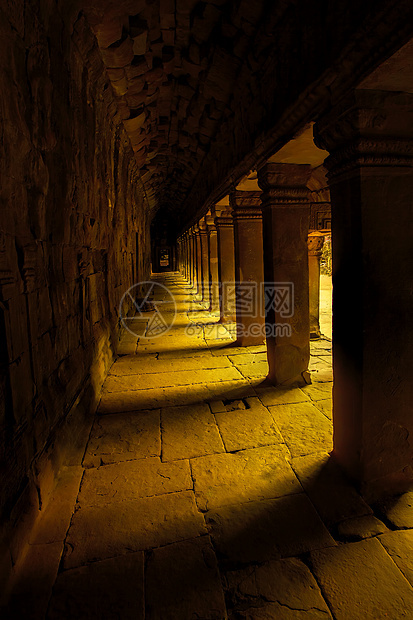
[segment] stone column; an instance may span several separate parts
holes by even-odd
[[[195,233],[194,254],[194,289],[196,286],[196,294],[199,299],[202,299],[203,291],[203,282],[202,259],[201,232],[199,227],[197,224],[194,228]]]
[[[209,252],[208,239],[207,224],[205,218],[202,218],[199,223],[200,236],[201,252],[202,277],[201,282],[202,300],[207,306],[209,309],[210,299],[210,284],[209,261]]]
[[[265,340],[265,320],[262,303],[263,265],[262,234],[262,213],[260,201],[261,191],[234,191],[230,196],[230,203],[234,222],[235,280],[237,335],[237,343],[241,346],[248,346],[262,344]]]
[[[218,273],[220,292],[220,323],[232,323],[236,321],[235,308],[235,273],[234,224],[230,209],[228,209],[217,214],[214,221],[217,229],[218,263]]]
[[[413,346],[412,298],[413,267],[412,252],[413,149],[413,94],[360,90],[355,92],[318,122],[315,129],[316,144],[331,153],[325,162],[330,185],[332,214],[333,282],[333,339],[334,383],[333,398],[334,456],[358,483],[367,498],[372,499],[384,492],[394,493],[410,487],[413,482],[413,440],[412,390]]]
[[[214,221],[214,219],[211,214],[210,216],[206,218],[207,225],[208,241],[209,270],[210,278],[210,285],[209,292],[210,302],[209,311],[214,314],[219,312],[219,285],[218,262],[218,253],[217,230]]]
[[[311,166],[306,164],[267,163],[258,173],[258,182],[262,190],[264,262],[266,318],[267,332],[267,351],[269,367],[269,380],[277,385],[304,384],[309,381],[308,368],[310,354],[309,347],[309,284],[307,239],[310,214],[310,193],[306,186],[311,174]]]
[[[318,339],[321,335],[319,320],[320,308],[320,263],[324,241],[324,235],[317,233],[310,233],[307,240],[308,251],[309,285],[309,307],[310,329],[310,339]]]

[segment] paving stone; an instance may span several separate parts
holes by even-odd
[[[241,570],[226,573],[225,577],[227,598],[230,610],[229,617],[234,619],[257,620],[273,620],[277,618],[284,620],[328,620],[332,617],[313,575],[305,564],[298,559],[292,558],[268,562],[260,566],[249,567]]]
[[[92,430],[83,463],[85,467],[90,467],[135,459],[140,459],[152,456],[159,456],[161,452],[160,419],[160,409],[149,411],[136,411],[132,413],[126,413],[112,414],[96,417]]]
[[[140,390],[146,390],[156,388],[165,388],[177,386],[186,386],[190,385],[215,383],[225,381],[236,381],[242,379],[243,375],[236,369],[232,367],[228,368],[224,367],[215,369],[177,371],[165,373],[158,373],[117,376],[110,375],[106,380],[104,386],[104,392],[116,392]]]
[[[247,364],[234,364],[243,377],[248,378],[260,378],[264,380],[268,374],[269,367],[267,361],[258,362]]]
[[[332,389],[333,385],[332,382],[327,382],[325,383],[316,383],[302,388],[303,391],[311,400],[316,401],[328,399],[332,399]]]
[[[216,356],[223,355],[232,355],[230,356],[239,355],[244,355],[250,353],[262,353],[266,352],[266,345],[255,345],[248,347],[237,347],[230,344],[223,347],[218,345],[211,350],[212,355]]]
[[[242,399],[257,396],[256,389],[248,379],[243,379],[239,381],[217,383],[208,385],[207,387],[209,394],[209,399],[220,399],[226,401],[231,400]]]
[[[162,433],[162,460],[167,461],[192,458],[197,456],[225,451],[214,417],[206,403],[199,403],[195,405],[169,407],[163,408],[161,413]]]
[[[367,540],[343,545],[333,548],[316,551],[311,554],[313,570],[336,620],[363,620],[367,619],[382,620],[396,620],[413,617],[413,589],[376,538]]]
[[[304,402],[308,402],[309,398],[298,388],[283,389],[274,387],[258,387],[256,389],[258,395],[263,405],[267,406]]]
[[[204,359],[199,357],[179,359],[181,358],[171,359],[154,359],[150,362],[136,356],[126,356],[118,359],[111,368],[110,372],[110,376],[116,375],[121,376],[132,374],[163,373],[177,371],[205,370],[210,369],[228,367],[232,366],[231,362],[225,357],[213,357],[210,355]]]
[[[378,537],[380,541],[395,563],[412,586],[413,584],[413,530],[405,530],[386,533]]]
[[[302,488],[288,462],[288,453],[284,446],[279,445],[240,451],[233,454],[221,454],[191,459],[191,467],[197,504],[200,509],[205,511],[226,505],[280,497],[301,492]]]
[[[149,555],[146,565],[145,591],[146,595],[146,612],[145,619],[150,620],[181,620],[192,618],[201,618],[205,620],[222,620],[226,618],[225,602],[215,554],[208,536],[204,536],[199,538],[169,545],[152,551]]]
[[[112,620],[117,617],[126,620],[139,620],[144,618],[144,552],[137,552],[93,563],[89,565],[62,572],[58,577],[53,592],[49,607],[48,620],[58,620],[75,618],[85,620]]]
[[[228,452],[278,443],[283,443],[283,440],[268,409],[262,405],[258,398],[249,398],[245,400],[250,408],[244,409],[239,409],[214,414],[226,449]]]
[[[195,386],[182,386],[142,390],[108,393],[103,394],[99,406],[98,413],[103,414],[121,412],[134,411],[179,405],[187,405],[201,403],[214,397],[215,394],[225,393],[227,389],[227,383],[222,381],[215,390],[210,386],[199,384]],[[245,380],[236,382],[232,385],[245,385]]]
[[[158,495],[192,489],[193,485],[188,461],[181,461],[163,464],[158,456],[136,461],[123,462],[87,470],[85,472],[78,501],[81,506],[103,506],[111,502],[116,502]]]
[[[203,516],[197,509],[193,492],[186,491],[141,499],[112,502],[105,506],[80,507],[74,514],[67,538],[63,567],[67,569],[131,552],[160,546],[201,535],[206,532]]]
[[[335,462],[327,454],[323,453],[293,458],[291,464],[301,483],[326,525],[332,525],[349,518],[359,517],[372,514],[372,510],[358,493]]]
[[[266,351],[261,353],[250,353],[252,352],[241,354],[235,355],[229,354],[228,358],[236,367],[239,365],[247,365],[257,363],[267,362],[267,355]]]
[[[336,545],[305,494],[298,494],[271,500],[266,500],[222,507],[206,513],[205,518],[216,549],[222,562],[230,567],[235,563],[262,562],[301,554],[311,550]]]
[[[328,451],[332,449],[332,427],[331,423],[320,411],[313,403],[307,402],[290,405],[281,405],[268,408],[271,414],[290,450],[294,457],[322,451]]]
[[[332,399],[327,399],[323,400],[319,400],[315,401],[315,404],[317,408],[321,410],[324,415],[330,420],[332,420]]]
[[[192,359],[195,358],[209,359],[213,357],[211,351],[208,349],[201,349],[188,349],[181,351],[167,351],[159,352],[157,358],[159,361],[170,360],[174,360],[178,359],[180,360],[190,358]],[[146,360],[146,354],[145,357]]]
[[[408,529],[413,528],[413,492],[408,492],[398,496],[386,498],[378,503],[376,507],[380,513],[384,515],[387,520],[396,528],[403,529]]]
[[[378,519],[372,515],[366,515],[366,516],[344,520],[337,525],[337,532],[340,540],[351,541],[360,540],[373,537],[388,531],[388,528]]]

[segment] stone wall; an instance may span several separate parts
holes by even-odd
[[[2,3],[0,14],[0,448],[0,475],[2,527],[0,539],[5,541],[0,551],[2,573],[7,572],[23,548],[24,540],[18,533],[27,529],[46,502],[59,468],[80,453],[87,436],[88,415],[96,402],[100,385],[112,361],[119,335],[117,310],[122,293],[134,282],[148,277],[150,266],[146,201],[130,143],[118,114],[95,41],[82,15],[61,18],[55,3],[39,0]]]

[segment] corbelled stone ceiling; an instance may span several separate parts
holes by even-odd
[[[134,150],[151,210],[175,208],[185,201],[221,120],[230,113],[228,105],[237,75],[263,14],[265,1],[261,0],[240,0],[236,2],[225,0],[106,0],[101,2],[85,0],[85,14],[96,36],[107,72],[117,98],[118,106]]]

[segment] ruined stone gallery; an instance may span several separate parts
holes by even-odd
[[[318,0],[1,0],[0,15],[0,616],[14,620],[194,620],[317,620],[396,620],[413,617],[413,396],[412,392],[413,6],[410,0]]]

